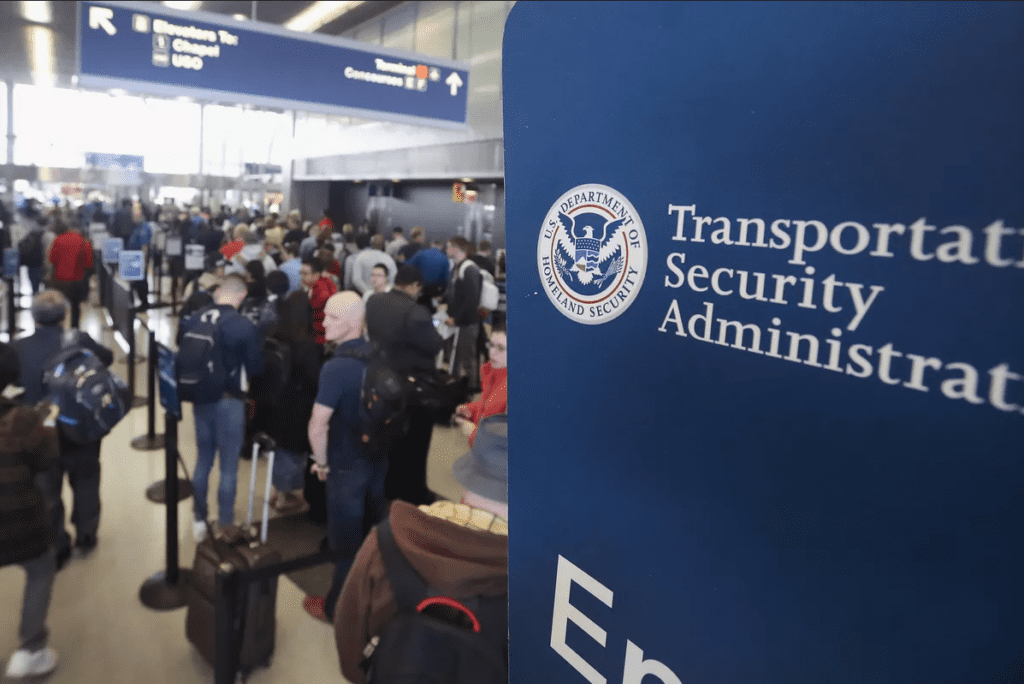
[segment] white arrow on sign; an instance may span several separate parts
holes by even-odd
[[[115,35],[117,31],[111,20],[115,14],[112,9],[94,6],[89,7],[89,24],[90,28],[95,29],[101,28],[110,36]]]
[[[450,86],[450,92],[452,96],[456,96],[459,87],[463,86],[464,84],[458,73],[453,71],[446,80],[445,83]]]

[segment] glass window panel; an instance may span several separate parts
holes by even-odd
[[[13,123],[15,138],[13,163],[21,165],[29,165],[65,167],[81,167],[84,163],[83,132],[86,127],[96,123],[92,114],[83,106],[79,91],[67,89],[41,87],[25,84],[15,84],[13,95]],[[75,112],[76,116],[68,116],[68,112]]]
[[[413,51],[415,39],[416,3],[408,3],[400,6],[385,15],[383,19],[383,38],[382,45],[393,48]]]
[[[286,165],[291,159],[291,118],[290,114],[211,105],[204,107],[203,132],[203,173],[212,175],[239,176],[244,173],[244,164],[251,163]]]
[[[154,173],[194,173],[198,171],[199,128],[198,104],[127,96],[112,96],[107,93],[32,86],[18,84],[14,91],[15,163],[68,168],[83,168],[87,152],[140,155],[144,158],[144,170]]]
[[[0,163],[6,164],[9,160],[7,158],[7,150],[8,146],[6,137],[7,133],[7,87],[5,82],[0,82],[0,141],[3,141],[0,145]]]
[[[147,98],[146,103],[146,114],[148,129],[145,141],[145,167],[148,172],[172,174],[195,174],[199,172],[200,127],[200,105],[196,103],[153,98]],[[173,135],[168,135],[167,131],[173,131]]]
[[[419,3],[418,17],[416,22],[415,51],[421,53],[437,57],[452,58],[454,54],[455,18],[454,2],[430,2],[424,1]]]

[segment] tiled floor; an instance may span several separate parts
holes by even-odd
[[[185,609],[159,613],[142,606],[137,593],[145,578],[164,567],[165,509],[143,497],[146,486],[164,477],[163,451],[136,451],[130,447],[131,438],[146,433],[146,407],[133,410],[103,442],[101,499],[103,506],[98,548],[87,557],[75,557],[56,578],[49,618],[52,645],[60,654],[58,669],[44,681],[56,684],[147,684],[213,682],[213,672],[184,637]],[[278,583],[276,651],[270,669],[257,669],[248,680],[253,683],[298,684],[347,681],[340,675],[332,628],[309,617],[301,608],[302,592],[285,577]],[[428,485],[444,496],[457,498],[460,489],[451,474],[451,463],[467,450],[465,438],[454,429],[436,427],[428,467]],[[17,647],[17,630],[25,576],[18,566],[0,569],[0,683],[8,655]],[[125,377],[124,355],[95,309],[84,311],[82,328],[116,350],[115,370]],[[195,546],[190,531],[191,501],[179,503],[179,519],[185,522],[179,533],[181,566],[190,566]],[[195,466],[194,426],[187,407],[179,429],[179,449],[190,470]],[[250,461],[240,462],[236,519],[244,519]],[[171,334],[162,314],[155,313],[152,319],[160,340]],[[145,365],[139,363],[139,396],[145,393]],[[211,476],[211,500],[215,510],[216,468]],[[31,329],[31,321],[23,311],[18,322]],[[158,431],[162,433],[163,415],[158,405]],[[65,503],[70,504],[70,490],[65,486]],[[264,483],[262,472],[258,480],[258,492]]]

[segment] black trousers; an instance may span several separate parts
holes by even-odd
[[[63,281],[55,280],[53,283],[54,287],[63,293],[69,304],[70,312],[70,327],[78,329],[80,320],[81,303],[88,297],[89,291],[89,282],[87,278],[79,281]]]
[[[100,442],[83,445],[74,444],[60,437],[60,469],[54,468],[45,478],[46,489],[45,494],[51,509],[52,536],[58,551],[70,548],[71,540],[65,526],[65,509],[61,495],[64,475],[67,474],[73,495],[71,520],[79,537],[96,535],[100,519]]]
[[[408,410],[410,425],[408,433],[395,445],[389,457],[389,466],[385,482],[384,493],[386,498],[390,500],[399,499],[415,505],[428,504],[433,502],[435,498],[427,486],[426,467],[434,421],[432,412],[420,406],[409,406]]]

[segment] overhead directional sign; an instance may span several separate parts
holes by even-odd
[[[137,171],[143,169],[144,165],[144,157],[136,155],[119,155],[88,152],[85,156],[86,160],[86,165],[98,168],[129,170]]]
[[[80,2],[78,23],[79,83],[84,87],[117,88],[159,95],[187,96],[259,105],[334,113],[445,127],[462,127],[466,120],[469,73],[467,64],[409,52],[373,47],[345,39],[315,34],[299,33],[268,24],[227,20],[221,15],[197,12],[182,13],[157,5],[114,2]]]

